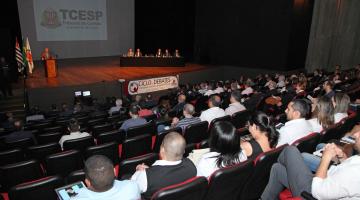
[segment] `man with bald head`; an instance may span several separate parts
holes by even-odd
[[[209,125],[213,119],[225,116],[225,112],[222,108],[218,107],[221,105],[221,97],[218,95],[213,95],[209,98],[208,103],[208,107],[210,108],[206,110],[201,113],[200,117],[201,121],[208,121]]]
[[[137,166],[134,174],[131,179],[132,180],[136,181],[145,199],[150,199],[152,195],[158,190],[164,187],[182,182],[195,176],[196,176],[196,168],[192,162],[188,159],[182,157],[185,151],[186,143],[184,138],[179,133],[175,132],[171,132],[164,137],[162,144],[160,148],[160,160],[158,160],[150,167],[143,164]]]

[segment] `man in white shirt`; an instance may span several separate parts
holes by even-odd
[[[217,81],[217,87],[214,91],[214,93],[219,94],[224,92],[223,83],[219,81],[218,83]]]
[[[253,93],[254,91],[252,87],[251,86],[251,82],[249,81],[247,81],[244,86],[246,88],[240,93],[243,95],[249,95]]]
[[[115,104],[116,105],[112,107],[108,110],[110,111],[108,112],[111,117],[112,113],[116,112],[120,112],[120,110],[122,107],[122,99],[116,99]]]
[[[221,99],[220,96],[216,95],[212,95],[208,101],[208,105],[209,109],[206,110],[201,113],[200,117],[201,121],[208,121],[209,125],[213,119],[225,116],[225,111],[219,107],[221,103]]]
[[[136,183],[132,181],[128,180],[121,181],[115,180],[115,170],[113,164],[110,159],[102,155],[94,155],[86,160],[84,169],[85,173],[85,182],[88,188],[81,188],[78,193],[74,198],[74,200],[111,200],[115,199],[130,200],[136,200],[141,199],[140,191]]]
[[[230,116],[237,112],[239,112],[247,109],[240,103],[241,99],[241,95],[240,91],[236,90],[231,93],[230,100],[231,104],[229,104],[229,107],[225,109],[225,111],[226,115],[230,115]]]
[[[285,123],[285,125],[278,130],[280,135],[279,140],[277,146],[280,146],[284,144],[291,144],[296,141],[296,140],[306,136],[312,132],[312,127],[311,125],[305,118],[310,110],[310,105],[309,107],[308,103],[301,99],[295,99],[289,103],[285,112],[289,121]]]
[[[77,121],[76,119],[71,119],[69,123],[68,129],[70,133],[69,135],[63,135],[60,140],[59,143],[62,149],[63,149],[63,143],[68,140],[76,139],[84,137],[90,136],[90,134],[86,132],[80,132],[80,126]]]
[[[136,171],[131,178],[131,180],[135,181],[138,185],[143,196],[146,199],[150,199],[153,194],[160,189],[165,187],[185,181],[195,176],[196,176],[196,168],[192,162],[188,159],[182,157],[185,151],[186,143],[184,138],[180,134],[175,132],[171,132],[166,135],[163,140],[162,144],[160,148],[160,156],[161,160],[157,160],[151,167],[149,167],[143,164],[137,166]]]
[[[342,149],[332,143],[326,145],[323,151],[321,161],[315,175],[313,175],[309,168],[305,164],[299,150],[293,146],[286,147],[280,155],[277,162],[272,167],[269,182],[260,198],[263,200],[270,200],[277,199],[279,194],[285,187],[290,189],[294,197],[299,197],[302,192],[305,191],[312,194],[316,199],[360,199],[360,154],[349,157],[344,153]],[[353,147],[359,152],[360,150],[360,130],[353,135],[356,142]],[[331,161],[337,161],[341,163],[331,167]]]

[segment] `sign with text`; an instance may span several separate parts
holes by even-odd
[[[107,40],[107,28],[106,5],[106,0],[33,0],[37,39],[39,41],[62,41],[85,40]]]
[[[128,92],[131,96],[132,95],[147,93],[154,92],[164,90],[176,88],[178,87],[178,77],[176,76],[166,76],[168,77],[150,78],[152,79],[136,80],[130,81],[128,84]]]

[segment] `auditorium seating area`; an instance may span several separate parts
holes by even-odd
[[[158,116],[154,114],[145,117],[147,124],[131,128],[126,131],[119,129],[124,121],[129,118],[127,113],[115,113],[110,116],[107,112],[109,106],[96,110],[87,110],[64,117],[58,114],[49,114],[44,112],[45,120],[28,122],[24,126],[24,130],[31,131],[36,140],[28,138],[8,143],[0,139],[0,189],[5,199],[20,200],[35,196],[41,199],[56,199],[55,188],[84,179],[83,169],[85,160],[93,155],[104,155],[111,159],[116,167],[116,175],[118,179],[128,179],[134,172],[137,165],[143,163],[150,165],[157,159],[161,143],[165,135],[173,131],[182,132],[187,144],[185,155],[186,157],[192,150],[207,147],[207,140],[213,124],[218,121],[229,121],[234,125],[241,136],[250,135],[245,126],[250,113],[256,110],[262,110],[279,122],[284,122],[284,111],[289,100],[286,92],[280,93],[285,106],[277,106],[265,101],[271,96],[262,79],[253,79],[253,87],[258,94],[243,95],[243,103],[248,109],[229,116],[214,119],[210,124],[205,121],[190,125],[183,131],[179,128],[158,132],[157,127],[162,124],[169,125],[173,116],[181,117],[182,112],[168,112],[169,120],[158,120]],[[258,199],[268,182],[271,168],[285,145],[263,153],[253,160],[249,160],[237,165],[219,169],[210,176],[208,180],[203,177],[195,177],[184,182],[161,189],[152,196],[153,200],[182,199],[229,200],[236,199],[247,200]],[[292,143],[302,152],[314,153],[317,144],[340,139],[356,125],[360,122],[360,115],[358,110],[351,110],[347,118],[320,133],[313,133]],[[197,111],[195,115],[199,116],[202,110],[207,108],[206,103],[209,98],[198,93],[201,83],[190,88],[189,85],[185,85],[175,92],[169,93],[167,97],[173,105],[178,94],[187,94],[187,101],[194,105]],[[80,124],[81,131],[88,132],[91,136],[64,142],[62,150],[58,142],[63,134],[67,134],[67,126],[70,118],[76,118]],[[348,93],[353,101],[360,97],[360,89],[348,91],[347,88],[357,80],[353,74],[353,69],[342,73],[349,78],[336,85],[334,90]],[[313,90],[317,87],[321,86],[324,80],[309,82],[304,95],[297,94],[290,98],[302,98],[308,95],[315,97],[319,96],[321,90]],[[244,89],[244,82],[234,81],[224,81],[224,87],[226,91],[231,91],[231,83],[238,83],[240,90]],[[229,92],[221,93],[222,101],[221,108],[227,108],[229,104]],[[13,129],[3,129],[0,133],[1,137],[10,134]],[[303,76],[309,79],[313,77],[312,75],[297,74],[298,78]],[[289,75],[289,87],[297,82],[291,82]],[[277,80],[274,76],[269,79]]]

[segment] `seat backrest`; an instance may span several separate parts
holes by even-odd
[[[216,122],[223,121],[229,121],[230,123],[231,119],[231,116],[227,115],[224,115],[226,116],[216,118],[212,120],[209,126],[209,130],[208,128],[209,132],[213,126]]]
[[[52,133],[48,133],[37,135],[37,140],[39,144],[46,144],[50,143],[59,142],[60,138],[62,137],[62,133],[60,132],[56,132]]]
[[[237,112],[232,115],[231,120],[232,123],[237,129],[245,127],[246,123],[248,120],[248,118],[251,112],[250,110],[246,110],[238,112]]]
[[[107,118],[100,118],[98,119],[94,119],[88,120],[87,125],[90,127],[97,125],[106,123],[107,122]]]
[[[68,175],[66,179],[66,183],[69,184],[74,183],[80,181],[84,181],[85,179],[85,173],[83,169],[79,170],[77,170],[73,172],[72,172]]]
[[[184,133],[184,137],[186,141],[187,144],[196,143],[198,143],[208,138],[208,131],[207,133],[208,127],[208,123],[207,121],[203,121],[198,123],[188,125],[185,129]]]
[[[118,146],[116,142],[110,142],[112,143],[107,143],[95,146],[88,147],[85,152],[85,157],[86,159],[94,155],[103,155],[107,157],[111,160],[112,160],[113,164],[116,165],[119,163],[118,148]]]
[[[133,174],[136,170],[136,166],[139,164],[145,163],[147,166],[151,166],[159,157],[158,154],[152,153],[148,153],[150,154],[147,154],[131,158],[121,161],[119,165],[119,172],[118,177],[121,178],[125,175]]]
[[[32,125],[31,127],[32,129],[36,129],[41,131],[45,129],[46,128],[50,127],[54,124],[53,123],[52,121],[40,121],[42,122],[38,122]]]
[[[131,138],[136,136],[148,134],[152,135],[156,135],[156,130],[155,126],[153,122],[149,122],[147,123],[139,126],[131,127],[126,131],[127,138]]]
[[[151,200],[186,200],[190,199],[199,200],[203,199],[207,191],[207,179],[204,177],[195,177],[181,183],[168,186],[159,190],[152,195]]]
[[[9,198],[12,200],[21,200],[38,199],[42,199],[53,200],[57,199],[57,195],[55,191],[55,189],[60,187],[64,185],[65,184],[62,178],[58,176],[49,176],[44,178],[43,178],[33,181],[25,183],[23,183],[14,187],[10,189],[9,194]]]
[[[123,130],[116,130],[114,131],[113,131],[102,133],[97,136],[97,143],[100,144],[116,141],[118,144],[122,144],[124,141],[126,136],[126,132]]]
[[[153,120],[157,119],[157,115],[156,114],[152,114],[150,115],[144,116],[144,120],[145,118],[147,122],[153,121]]]
[[[64,130],[62,126],[53,126],[51,127],[45,128],[43,129],[43,133],[50,133],[59,132],[63,132]]]
[[[121,159],[125,159],[134,157],[146,154],[151,152],[152,142],[152,136],[148,134],[144,135],[142,135],[130,138],[125,140],[122,146],[122,148]]]
[[[11,164],[2,166],[0,168],[0,175],[1,179],[0,181],[3,188],[6,191],[11,188],[11,187],[24,182],[30,181],[43,177],[43,172],[38,161],[34,160],[26,160],[28,161],[23,161],[16,163]]]
[[[34,145],[34,142],[32,138],[23,138],[15,141],[7,142],[5,143],[8,149],[18,148],[25,149],[30,146]]]
[[[220,169],[214,172],[209,178],[209,189],[205,199],[208,200],[221,200],[225,199],[230,200],[236,200],[242,191],[243,188],[248,179],[253,172],[254,168],[252,159],[247,161],[243,162],[236,165]]]
[[[311,133],[311,134],[305,137],[299,139],[292,144],[293,145],[297,147],[302,154],[304,152],[312,154],[316,149],[316,147],[319,143],[321,138],[321,135],[318,133]]]
[[[92,136],[88,136],[86,137],[79,138],[75,139],[67,140],[63,143],[63,149],[65,150],[76,149],[82,152],[84,152],[86,148],[91,146],[95,145],[94,138]]]
[[[164,138],[167,134],[171,132],[175,132],[182,133],[182,131],[181,127],[176,127],[178,128],[174,128],[169,130],[163,131],[156,136],[154,147],[153,151],[157,153],[159,153],[160,149],[160,147]]]
[[[95,137],[97,137],[100,133],[107,132],[114,130],[114,128],[113,124],[105,123],[106,124],[101,124],[93,126],[92,129],[92,135]]]
[[[22,150],[23,149],[17,148],[13,149],[12,149],[4,151],[0,151],[0,166],[1,166],[14,163],[19,162],[24,160],[24,154]]]
[[[270,172],[272,165],[277,162],[277,159],[281,152],[287,145],[283,145],[281,146],[268,152],[263,153],[258,156],[254,161],[254,171],[245,184],[245,185],[240,195],[242,200],[259,199],[269,180]]]
[[[191,152],[195,149],[196,149],[197,144],[193,143],[189,144],[187,144],[185,148],[185,151],[183,157],[188,157],[190,152]]]
[[[323,131],[322,132],[322,136],[320,142],[321,143],[326,143],[331,140],[339,140],[342,136],[343,135],[340,131],[340,128],[342,124],[342,122],[339,123],[335,125],[335,126]]]
[[[45,167],[47,175],[60,175],[63,177],[65,177],[70,173],[76,170],[82,169],[84,165],[83,159],[81,153],[77,150],[70,150],[58,153],[47,156],[45,160]]]
[[[47,143],[49,144],[37,145],[29,147],[26,151],[26,156],[31,159],[35,159],[41,162],[45,160],[46,156],[57,153],[61,151],[61,147],[60,147],[59,143]]]

